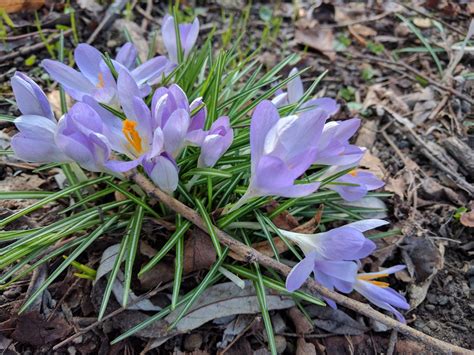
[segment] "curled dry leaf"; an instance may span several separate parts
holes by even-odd
[[[216,252],[209,235],[197,228],[195,228],[185,242],[184,255],[184,274],[203,269],[209,269],[213,265],[216,260]]]
[[[359,335],[364,333],[369,329],[349,316],[341,310],[332,308],[313,305],[306,308],[308,313],[312,318],[316,326],[331,333],[347,335]]]
[[[319,28],[319,29],[316,28],[311,30],[307,29],[303,30],[299,29],[296,30],[295,41],[299,44],[305,45],[316,50],[320,52],[326,56],[332,61],[334,61],[336,57],[336,54],[334,50],[334,37],[333,33],[331,29],[324,28],[324,29]]]

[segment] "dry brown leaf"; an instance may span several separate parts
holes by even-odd
[[[37,175],[32,175],[23,174],[16,176],[9,176],[0,182],[0,191],[24,191],[39,190],[40,186],[46,182],[45,180],[41,178]]]
[[[36,10],[43,6],[45,4],[45,0],[0,0],[0,8],[4,9],[8,13],[12,13],[22,11]]]
[[[396,178],[393,178],[389,177],[388,180],[387,184],[385,186],[385,190],[392,192],[399,196],[400,198],[404,199],[404,195],[407,188],[404,176],[400,176]]]
[[[474,210],[471,210],[471,211],[463,213],[460,218],[460,223],[467,227],[474,227]]]
[[[333,33],[331,29],[326,29],[317,28],[309,30],[302,30],[298,29],[296,30],[295,39],[297,43],[301,44],[306,45],[322,53],[326,56],[332,61],[336,59],[336,54],[334,50],[334,37]]]
[[[360,163],[360,167],[366,168],[378,177],[378,178],[383,179],[386,175],[386,171],[382,162],[377,156],[373,155],[370,151],[366,151]]]
[[[188,273],[199,270],[210,268],[214,263],[216,259],[216,252],[209,235],[196,228],[192,232],[189,238],[186,239],[184,250],[184,273]]]

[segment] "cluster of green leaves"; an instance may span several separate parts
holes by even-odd
[[[278,275],[255,264],[245,266],[228,257],[228,250],[221,246],[215,232],[216,226],[228,230],[236,238],[247,244],[267,240],[275,252],[276,260],[280,257],[272,239],[276,236],[282,238],[296,260],[301,259],[300,253],[279,232],[272,219],[285,210],[297,217],[308,218],[320,211],[319,206],[324,205],[319,228],[322,232],[331,221],[357,221],[373,209],[342,205],[337,193],[323,188],[341,175],[340,173],[322,180],[322,189],[307,197],[291,199],[277,199],[280,204],[274,211],[268,212],[263,208],[271,199],[266,197],[254,199],[239,209],[213,220],[216,211],[237,201],[248,185],[250,174],[249,123],[252,110],[262,101],[273,97],[276,91],[285,87],[290,79],[283,76],[282,72],[297,61],[297,55],[290,55],[266,72],[256,59],[257,52],[247,55],[243,61],[239,49],[243,36],[234,41],[232,47],[226,50],[214,51],[215,38],[213,29],[205,42],[186,59],[181,56],[179,65],[163,82],[174,82],[181,86],[190,100],[202,96],[208,111],[207,128],[221,115],[229,116],[234,127],[235,141],[214,168],[196,168],[199,150],[193,147],[186,148],[177,160],[180,170],[180,183],[174,197],[197,210],[205,222],[217,255],[217,260],[196,288],[183,295],[181,291],[183,264],[183,242],[192,224],[160,205],[150,205],[146,195],[139,187],[128,181],[122,181],[106,174],[88,178],[76,164],[62,165],[63,170],[68,180],[68,186],[55,192],[24,191],[20,192],[0,192],[0,199],[39,199],[35,203],[12,214],[0,221],[0,228],[10,227],[13,222],[52,203],[70,203],[61,213],[62,218],[50,224],[30,229],[5,229],[0,232],[0,267],[3,271],[0,280],[4,289],[39,266],[52,260],[68,255],[21,307],[22,312],[71,265],[82,271],[82,277],[92,278],[94,273],[79,262],[81,256],[97,239],[106,234],[122,235],[119,250],[108,279],[99,313],[100,320],[105,314],[114,283],[122,269],[124,290],[122,306],[127,308],[133,278],[148,272],[168,253],[176,253],[175,272],[170,305],[118,337],[114,342],[120,341],[173,311],[180,312],[171,328],[177,324],[207,288],[231,273],[254,283],[266,328],[271,352],[276,353],[271,321],[266,305],[266,289],[272,289],[287,295],[283,281]],[[135,263],[142,226],[146,218],[175,217],[176,230],[152,259],[140,268]],[[299,102],[279,109],[282,115],[298,112],[301,104],[311,96],[322,77],[324,72],[307,91]],[[290,295],[301,308],[303,301],[321,305],[321,300],[301,290]],[[328,167],[314,166],[301,180],[314,181],[326,171]],[[64,40],[60,40],[58,59],[64,58]],[[64,92],[61,91],[62,109],[66,110]],[[115,192],[125,197],[118,201],[114,199]],[[1,120],[12,121],[12,117],[0,116]],[[51,168],[51,163],[41,169]],[[385,194],[371,194],[381,197]]]

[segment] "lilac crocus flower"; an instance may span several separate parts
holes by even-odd
[[[162,35],[165,46],[167,50],[170,61],[175,64],[178,64],[178,52],[177,37],[175,29],[175,21],[173,17],[169,15],[166,15],[163,20],[162,29]],[[186,58],[190,53],[197,39],[199,31],[199,21],[196,17],[192,23],[185,23],[179,24],[180,43],[183,54],[183,58]]]
[[[376,247],[375,244],[364,236],[363,232],[379,227],[388,223],[386,221],[375,219],[369,219],[351,223],[346,225],[326,232],[314,234],[304,234],[281,230],[280,231],[283,235],[297,244],[302,250],[306,257],[296,265],[294,267],[288,276],[286,282],[286,286],[289,291],[293,291],[301,287],[311,273],[314,273],[316,281],[328,288],[332,290],[335,288],[342,292],[347,293],[351,291],[356,280],[358,265],[354,262],[371,254]],[[329,305],[335,305],[329,300]]]
[[[217,119],[213,124],[200,144],[198,144],[201,148],[201,152],[198,161],[198,167],[213,167],[219,159],[227,150],[230,146],[233,140],[233,131],[230,125],[229,119],[226,115]]]
[[[365,151],[364,149],[349,143],[349,139],[356,133],[360,125],[360,119],[353,118],[343,121],[332,121],[325,124],[321,138],[318,144],[318,151],[315,163],[325,165],[356,165],[362,157]]]
[[[251,177],[247,191],[232,209],[236,209],[245,203],[250,198],[260,196],[269,196],[273,195],[285,197],[299,197],[308,195],[319,188],[320,183],[294,184],[295,180],[303,174],[311,165],[315,159],[316,145],[328,115],[324,110],[313,110],[304,112],[300,115],[294,115],[280,118],[277,108],[269,101],[263,101],[256,108],[251,118],[250,133],[251,161]]]
[[[39,86],[26,75],[20,72],[16,72],[12,78],[11,83],[17,104],[22,115],[14,120],[15,125],[20,132],[13,136],[11,143],[12,148],[18,158],[25,161],[37,163],[58,162],[65,162],[70,160],[59,148],[56,143],[55,136],[57,129],[57,122],[54,116],[46,96]]]
[[[295,74],[299,73],[297,68],[293,68],[290,72],[288,77],[296,76],[288,82],[287,87],[287,92],[280,90],[277,91],[277,96],[272,99],[272,103],[279,108],[287,105],[296,103],[303,97],[304,93],[304,89],[302,81],[300,76]],[[314,98],[309,100],[301,105],[301,108],[305,108],[307,109],[312,108],[316,108],[324,110],[331,116],[337,113],[340,107],[334,99],[324,97],[322,98]]]
[[[372,303],[383,309],[387,310],[395,315],[400,322],[406,323],[406,321],[402,314],[394,307],[408,310],[410,307],[405,298],[400,294],[391,288],[390,288],[388,283],[374,280],[381,277],[385,277],[396,272],[403,270],[406,266],[402,265],[397,265],[378,272],[364,273],[359,273],[354,284],[354,289]]]
[[[84,103],[78,102],[59,120],[56,136],[56,141],[59,148],[69,157],[85,169],[96,172],[105,171],[109,171],[106,166],[109,160],[111,153],[111,146],[107,138],[108,130],[101,118],[91,107]]]
[[[349,202],[356,201],[362,198],[366,195],[368,191],[374,190],[384,186],[384,182],[376,177],[372,172],[354,169],[347,174],[333,181],[336,184],[332,184],[328,185],[328,188],[337,192],[344,200]],[[338,185],[337,183],[350,184],[355,184],[353,185]]]
[[[90,96],[99,102],[115,106],[117,105],[116,88],[115,80],[109,68],[104,61],[100,52],[92,46],[83,43],[78,45],[74,52],[74,57],[80,72],[62,63],[57,61],[46,59],[42,61],[42,65],[52,78],[60,83],[64,88],[67,93],[77,101],[83,101],[85,96]],[[131,74],[134,79],[141,90],[141,96],[145,96],[151,91],[148,82],[158,80],[161,76],[169,67],[169,62],[166,57],[162,56],[151,59],[134,69],[134,63],[136,56],[136,52],[133,48],[133,45],[124,45],[118,54],[117,59],[114,63],[115,69],[131,69]]]

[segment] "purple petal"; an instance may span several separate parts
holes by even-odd
[[[15,72],[15,73],[11,80],[11,84],[15,97],[19,109],[23,115],[37,115],[45,117],[55,122],[56,122],[48,100],[46,96],[39,86],[31,79],[26,75],[20,72]]]
[[[176,34],[175,29],[174,20],[172,16],[166,15],[163,20],[162,27],[162,37],[163,41],[168,53],[169,59],[174,63],[178,63],[177,42]]]
[[[128,69],[131,70],[135,69],[137,55],[137,51],[135,47],[132,42],[127,42],[120,48],[115,59],[118,62]]]
[[[344,227],[348,227],[353,228],[361,232],[363,232],[377,228],[381,226],[389,224],[389,222],[379,219],[366,219],[359,221],[353,222],[344,226]]]
[[[164,146],[164,135],[162,129],[159,127],[157,127],[154,132],[153,135],[153,140],[151,149],[149,153],[149,158],[151,158],[155,157],[159,155],[163,152]]]
[[[80,73],[77,71],[62,63],[52,60],[46,59],[41,62],[43,67],[51,77],[62,85],[67,93],[76,100],[80,101],[84,95],[92,95],[96,87]]]
[[[176,165],[168,158],[163,155],[155,158],[155,165],[150,173],[150,177],[155,184],[161,189],[169,194],[176,190],[178,183],[178,171]]]
[[[186,58],[190,53],[193,47],[196,42],[199,32],[199,21],[196,16],[192,24],[184,24],[180,25],[180,32],[183,51],[184,51],[184,58]]]
[[[12,137],[11,142],[11,146],[15,154],[15,156],[24,161],[35,163],[40,163],[61,162],[72,161],[61,152],[55,143],[53,135],[49,136],[36,136],[34,137],[19,133]]]
[[[183,109],[178,109],[172,113],[170,117],[163,128],[163,132],[165,139],[165,150],[175,157],[180,151],[184,144],[184,142],[189,125],[189,115],[187,111]]]
[[[300,184],[289,186],[280,190],[274,190],[274,195],[283,197],[292,198],[302,197],[310,195],[318,189],[320,185],[320,183],[316,182],[317,183]]]
[[[189,129],[189,131],[192,131],[200,129],[204,129],[206,119],[207,115],[207,109],[205,105],[192,117],[191,122]],[[203,104],[202,98],[196,98],[190,105],[189,110],[192,112],[197,108]]]
[[[301,97],[303,97],[304,91],[303,84],[300,76],[298,74],[296,77],[289,81],[287,85],[288,95],[288,100],[290,104],[292,104],[298,102]],[[290,77],[298,73],[298,69],[297,68],[293,68],[290,72],[288,77]]]
[[[288,94],[285,92],[283,92],[274,97],[271,101],[277,108],[281,108],[280,107],[290,104],[288,102]]]
[[[294,266],[288,275],[286,281],[286,289],[291,292],[293,292],[301,287],[313,271],[314,267],[315,259],[315,254],[310,254],[303,259],[297,264]]]
[[[368,255],[359,256],[357,252],[363,248],[366,238],[362,233],[355,229],[343,226],[343,227],[336,228],[324,233],[319,234],[320,245],[319,252],[326,258],[333,260],[355,260]]]
[[[83,75],[92,83],[97,86],[100,81],[100,63],[103,61],[101,53],[95,48],[88,44],[82,43],[77,46],[74,52],[74,57],[77,65]]]
[[[129,161],[124,161],[110,160],[105,163],[105,166],[112,171],[117,172],[123,172],[128,171],[135,168],[136,167],[141,163],[141,158],[140,158]]]
[[[336,100],[329,98],[315,98],[317,99],[312,99],[306,102],[303,106],[303,108],[307,108],[312,107],[326,111],[329,116],[331,116],[335,114],[339,111],[340,107],[340,105],[338,105]]]
[[[169,64],[167,58],[163,56],[160,56],[153,58],[140,65],[131,72],[131,74],[139,86],[145,83],[149,82],[153,82],[161,80],[162,75],[164,74],[166,69]]]
[[[357,271],[358,268],[356,263],[349,261],[344,261],[322,260],[316,260],[315,265],[316,274],[319,272],[323,273],[330,277],[339,279],[343,281],[355,283]]]
[[[277,123],[280,117],[276,108],[270,101],[264,100],[256,107],[252,115],[250,129],[250,136],[252,175],[256,169],[264,150],[265,138],[270,129]]]

